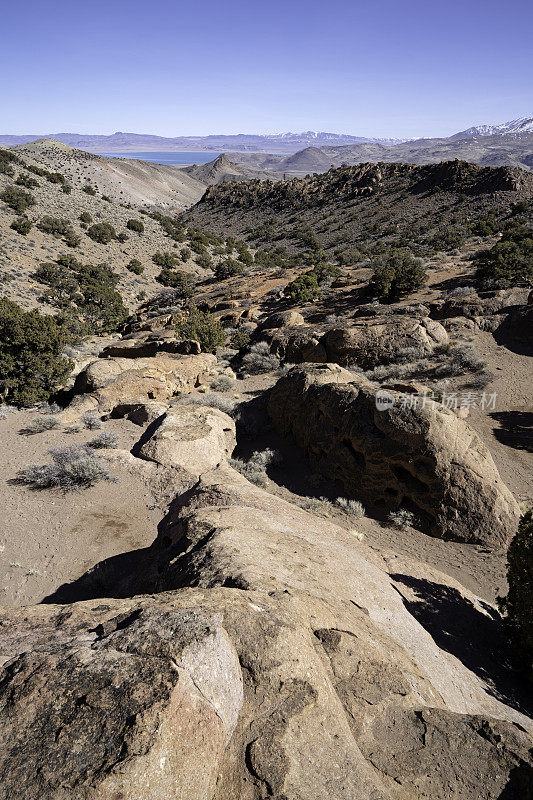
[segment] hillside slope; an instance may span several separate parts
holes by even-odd
[[[68,179],[74,188],[79,188],[88,183],[96,187],[103,194],[114,200],[140,206],[156,206],[173,210],[181,210],[197,201],[203,192],[205,185],[190,175],[173,167],[131,159],[112,159],[79,150],[51,139],[43,139],[15,147],[13,150],[31,163],[36,163],[51,170],[60,170]]]
[[[232,153],[227,155],[237,164],[250,165],[263,169],[298,176],[313,172],[322,172],[332,167],[369,162],[376,162],[424,164],[436,163],[451,159],[459,159],[485,166],[497,166],[510,165],[529,170],[533,169],[533,133],[526,129],[521,133],[504,133],[497,135],[457,136],[440,139],[420,139],[387,146],[377,142],[365,142],[342,146],[331,146],[309,147],[287,157],[282,157],[271,154],[246,154]]]
[[[171,252],[180,269],[201,276],[206,271],[198,262],[203,247],[192,248],[185,231],[178,241],[171,238],[157,218],[150,216],[156,208],[175,220],[174,214],[201,197],[206,185],[176,168],[127,159],[108,159],[73,149],[61,143],[43,140],[0,153],[16,160],[10,162],[0,158],[0,195],[9,187],[29,195],[33,202],[22,215],[31,225],[28,233],[22,234],[11,227],[19,214],[0,199],[0,274],[3,295],[27,307],[39,305],[43,286],[30,277],[41,263],[54,261],[63,254],[71,255],[84,264],[107,264],[120,275],[119,290],[128,306],[133,307],[139,295],[151,296],[163,288],[155,279],[162,269],[151,260],[156,253]],[[92,224],[109,223],[123,240],[114,238],[106,242],[95,241],[87,231]],[[64,235],[56,231],[41,229],[45,216],[70,229],[77,244],[69,245]],[[140,233],[127,227],[130,220],[140,222],[144,230]],[[133,258],[140,263],[140,274],[126,268]]]
[[[435,165],[420,166],[379,163],[337,168],[316,176],[276,183],[271,181],[224,184],[208,188],[200,201],[183,216],[186,221],[199,227],[219,232],[224,231],[240,236],[246,234],[249,240],[262,246],[274,243],[277,248],[283,246],[293,252],[303,245],[336,250],[355,246],[364,248],[376,240],[402,246],[426,245],[438,250],[452,249],[454,236],[459,239],[475,231],[476,225],[490,218],[501,218],[509,213],[510,203],[533,196],[533,174],[511,167],[483,168],[458,160]],[[442,243],[434,241],[436,237],[443,239]]]

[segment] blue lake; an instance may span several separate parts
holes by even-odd
[[[97,153],[100,155],[113,158],[122,158],[137,159],[167,165],[177,165],[182,166],[196,164],[203,164],[213,160],[222,154],[219,152],[191,152],[155,152],[152,151],[148,152]]]

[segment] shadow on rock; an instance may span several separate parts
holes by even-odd
[[[431,636],[438,647],[454,656],[488,685],[488,693],[524,714],[532,715],[533,707],[530,686],[521,678],[515,665],[512,661],[512,647],[507,636],[502,618],[490,605],[480,602],[483,610],[479,609],[455,588],[408,575],[392,574],[392,578],[403,597],[402,586],[414,592],[415,600],[403,598],[406,608]]]

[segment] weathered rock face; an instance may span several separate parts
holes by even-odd
[[[172,413],[167,414],[161,424],[150,439],[140,447],[140,454],[145,458],[165,466],[179,466],[194,474],[199,475],[218,466],[224,458],[230,455],[236,445],[234,421],[225,414],[216,408],[198,406],[175,407]]]
[[[105,599],[67,605],[3,610],[0,643],[3,672],[0,682],[0,796],[6,800],[170,800],[263,800],[407,800],[528,798],[533,779],[532,739],[533,721],[515,709],[525,702],[518,692],[507,706],[504,667],[495,619],[475,597],[436,571],[402,558],[393,559],[395,574],[385,572],[385,562],[348,531],[260,489],[224,464],[195,476],[174,503],[136,574],[124,575],[120,590],[136,596],[126,600]],[[219,458],[227,451],[232,422],[217,411],[187,406],[155,428],[151,451],[160,465],[185,471],[190,454],[182,445],[183,432],[190,429],[189,447],[201,455],[209,429],[224,432],[213,446]],[[441,610],[446,602],[451,619],[466,619],[475,661],[454,650],[454,636],[448,636],[446,649],[437,645],[435,629],[445,633]],[[344,370],[331,368],[334,380],[343,381]],[[328,388],[326,369],[316,379]],[[111,583],[105,596],[118,590]]]
[[[491,686],[454,656],[442,650],[409,609],[414,603],[403,575],[388,576],[368,549],[345,531],[249,484],[243,477],[226,467],[205,474],[170,515],[135,582],[147,591],[179,590],[148,596],[5,611],[0,642],[5,671],[0,687],[1,778],[5,799],[95,800],[181,797],[185,800],[258,800],[265,797],[287,800],[432,800],[449,797],[496,800],[506,795],[525,798],[533,776],[531,721],[495,697]],[[442,582],[440,574],[427,571],[412,580],[457,600],[456,612],[485,619],[487,613],[474,597]],[[409,566],[396,560],[403,574]]]
[[[51,800],[127,798],[131,800],[166,800],[170,797],[199,800],[214,796],[219,763],[236,725],[243,699],[241,672],[237,654],[221,624],[221,618],[200,609],[131,601],[123,604],[82,604],[69,608],[46,607],[36,611],[39,623],[22,612],[7,621],[1,648],[5,680],[0,720],[1,753],[0,758],[0,797],[15,800]]]
[[[266,340],[274,354],[289,363],[337,363],[344,366],[353,363],[364,369],[370,369],[378,365],[395,361],[401,352],[409,348],[415,348],[418,357],[431,354],[437,346],[448,344],[448,333],[440,323],[427,317],[414,318],[403,315],[381,317],[367,317],[350,323],[341,328],[333,328],[323,332],[308,325],[293,325],[285,327],[262,328],[255,337]]]
[[[365,318],[348,327],[329,330],[323,338],[322,343],[327,353],[327,361],[337,363],[344,366],[353,362],[364,369],[370,369],[380,364],[394,361],[399,352],[407,348],[415,348],[421,355],[428,355],[439,345],[445,345],[448,341],[448,334],[440,323],[428,318],[416,319],[401,315],[395,317]]]
[[[100,358],[144,358],[153,357],[159,353],[168,353],[185,355],[200,354],[201,348],[199,342],[192,340],[183,340],[176,336],[175,332],[162,329],[156,331],[127,336],[105,347],[99,355]]]
[[[451,411],[436,403],[418,403],[416,409],[406,406],[397,392],[390,392],[395,404],[383,410],[376,408],[376,387],[364,379],[332,365],[295,368],[273,387],[269,401],[269,414],[282,433],[292,435],[314,464],[328,477],[341,483],[347,495],[362,500],[364,504],[383,512],[404,508],[415,512],[428,532],[435,536],[502,547],[515,532],[519,516],[518,505],[500,477],[488,449],[473,430]]]
[[[77,377],[74,390],[77,395],[62,415],[65,420],[76,419],[83,411],[96,410],[100,413],[109,413],[120,406],[124,408],[139,406],[148,401],[164,402],[178,392],[187,392],[204,381],[216,363],[216,357],[208,354],[185,356],[157,355],[152,358],[108,358],[95,360]]]

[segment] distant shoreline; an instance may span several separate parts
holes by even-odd
[[[133,159],[170,166],[175,166],[179,167],[190,166],[194,164],[205,164],[215,159],[221,155],[221,151],[163,151],[149,150],[137,151],[124,150],[120,151],[94,152],[98,155],[110,158],[126,158]]]

